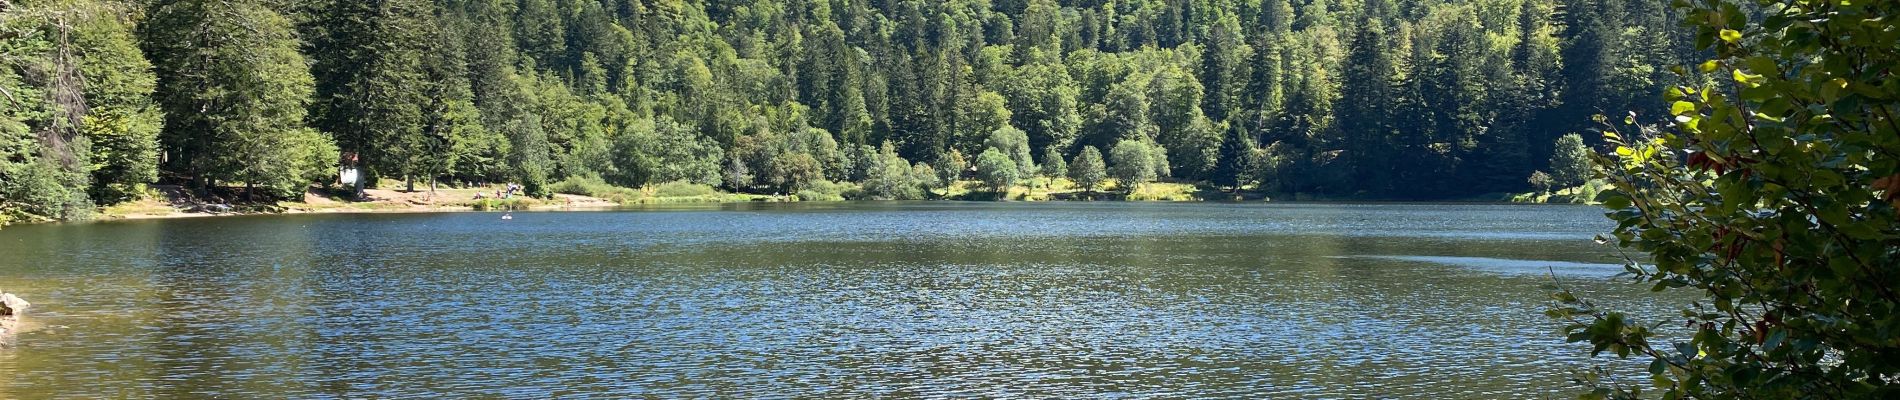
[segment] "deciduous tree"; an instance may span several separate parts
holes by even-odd
[[[1606,239],[1648,255],[1628,263],[1628,273],[1659,291],[1688,290],[1701,299],[1674,316],[1630,316],[1570,292],[1560,292],[1551,314],[1572,322],[1565,329],[1570,341],[1591,343],[1593,352],[1650,359],[1649,378],[1636,386],[1620,384],[1599,373],[1589,396],[1612,398],[1883,398],[1900,393],[1900,341],[1894,340],[1900,322],[1893,310],[1900,307],[1900,244],[1900,161],[1899,89],[1891,78],[1891,67],[1899,63],[1892,25],[1867,22],[1900,17],[1900,2],[1775,4],[1755,15],[1724,2],[1687,2],[1687,18],[1709,59],[1690,68],[1720,78],[1703,85],[1674,85],[1664,93],[1673,124],[1665,128],[1626,124],[1642,122],[1633,115],[1604,136],[1615,147],[1615,157],[1595,157],[1613,188],[1599,196],[1618,226]],[[1686,328],[1680,335],[1655,328],[1664,325]]]

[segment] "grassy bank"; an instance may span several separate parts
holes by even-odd
[[[957,181],[941,192],[942,198],[953,200],[976,201],[1195,201],[1210,199],[1223,199],[1224,193],[1185,183],[1158,182],[1142,184],[1131,193],[1127,188],[1112,180],[1094,190],[1083,190],[1068,179],[1038,177],[1009,188],[1005,194],[993,191],[981,182],[973,181]]]
[[[789,201],[796,200],[785,196],[779,196],[724,192],[708,185],[680,182],[672,182],[637,188],[630,188],[612,185],[596,179],[573,178],[550,185],[550,190],[556,193],[597,198],[620,205],[669,204],[727,203],[765,201]]]

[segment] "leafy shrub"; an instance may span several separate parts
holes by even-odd
[[[569,178],[551,185],[550,190],[555,193],[593,197],[624,204],[640,201],[645,195],[639,191],[634,189],[616,186],[608,183],[603,179],[595,176],[578,176]]]
[[[1165,175],[1169,169],[1165,150],[1151,143],[1138,140],[1124,140],[1119,142],[1110,151],[1110,174],[1116,178],[1122,187],[1132,193],[1141,184],[1151,182]]]
[[[1890,72],[1900,61],[1892,19],[1900,13],[1900,2],[1767,2],[1758,10],[1744,11],[1729,1],[1678,2],[1708,59],[1697,67],[1702,87],[1676,86],[1665,90],[1673,127],[1637,126],[1634,114],[1603,134],[1616,156],[1592,156],[1613,188],[1598,196],[1618,225],[1604,240],[1649,256],[1628,262],[1627,273],[1657,291],[1688,290],[1705,298],[1662,320],[1646,321],[1562,291],[1549,315],[1564,320],[1569,342],[1589,342],[1593,353],[1649,359],[1648,378],[1634,384],[1587,373],[1582,380],[1593,391],[1584,398],[1891,399],[1900,392],[1900,238],[1900,161],[1900,123],[1894,120],[1900,89]],[[1694,333],[1680,336],[1660,334],[1657,326],[1681,326]]]
[[[1107,179],[1107,175],[1101,153],[1093,146],[1087,146],[1077,155],[1069,170],[1069,177],[1079,187],[1086,191],[1093,191]]]
[[[976,163],[977,177],[988,186],[990,191],[1001,193],[1006,191],[1020,179],[1019,166],[1006,154],[991,147],[978,156]]]
[[[862,198],[864,194],[857,185],[822,180],[810,184],[796,193],[797,201],[841,201],[850,198]]]
[[[22,221],[45,219],[84,219],[90,216],[93,210],[93,205],[84,192],[86,175],[65,171],[54,160],[38,159],[16,164],[0,163],[0,214],[11,214],[11,220]]]
[[[686,181],[673,181],[651,186],[649,189],[654,197],[706,197],[717,196],[721,194],[718,190],[709,185],[694,183]]]

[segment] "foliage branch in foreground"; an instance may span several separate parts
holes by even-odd
[[[1660,290],[1683,288],[1699,291],[1707,297],[1682,311],[1687,337],[1661,336],[1662,322],[1643,323],[1563,291],[1550,315],[1573,322],[1566,329],[1571,341],[1592,343],[1596,354],[1651,358],[1648,383],[1630,384],[1600,368],[1582,377],[1592,390],[1585,398],[1689,398],[1900,398],[1900,261],[1900,238],[1895,209],[1900,203],[1900,178],[1895,155],[1900,153],[1900,80],[1894,76],[1900,61],[1900,0],[1764,1],[1753,18],[1733,2],[1695,0],[1682,4],[1702,48],[1714,57],[1692,68],[1719,79],[1704,87],[1676,87],[1666,91],[1674,126],[1605,133],[1616,155],[1596,158],[1613,188],[1599,196],[1618,225],[1612,236],[1619,246],[1648,253],[1654,266],[1631,262],[1628,273]]]

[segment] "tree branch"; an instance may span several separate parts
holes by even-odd
[[[7,90],[3,87],[0,87],[0,95],[3,95],[11,102],[14,107],[20,107],[19,101],[15,98],[11,92]],[[0,11],[4,11],[6,4],[6,0],[0,0]]]

